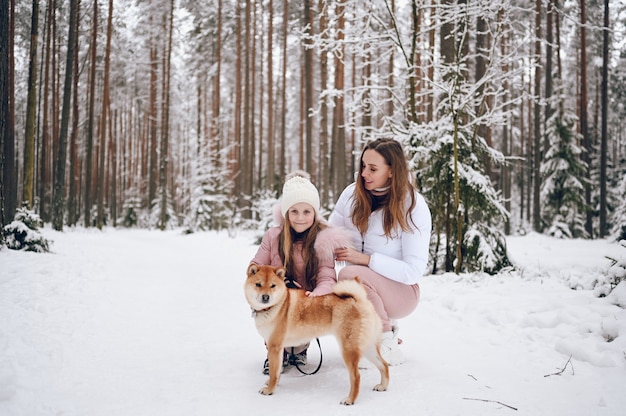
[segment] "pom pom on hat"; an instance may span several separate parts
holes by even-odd
[[[303,202],[310,204],[314,209],[317,215],[319,215],[320,203],[319,193],[316,187],[311,183],[309,173],[302,171],[295,171],[286,176],[286,180],[283,189],[281,201],[281,212],[284,217],[291,206]]]

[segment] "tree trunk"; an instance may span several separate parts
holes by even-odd
[[[314,172],[312,172],[313,159],[312,155],[313,151],[312,141],[313,131],[313,120],[311,113],[313,106],[313,77],[314,71],[313,64],[314,52],[311,46],[312,42],[311,36],[314,34],[314,21],[313,10],[311,6],[311,0],[304,0],[304,17],[305,27],[303,33],[305,37],[304,46],[304,99],[305,137],[305,160],[304,169],[314,177]]]
[[[5,143],[9,140],[13,140],[10,133],[9,117],[10,111],[9,106],[10,102],[9,69],[9,37],[10,33],[9,24],[9,0],[1,0],[0,3],[0,231],[7,222],[8,213],[6,208],[7,202],[5,195],[5,180],[9,181],[5,172],[5,164],[6,150]],[[0,246],[4,239],[2,233],[0,233]]]
[[[111,43],[112,29],[113,1],[109,0],[105,51],[104,66],[103,94],[101,123],[100,128],[100,136],[98,184],[97,194],[98,200],[97,213],[97,225],[98,229],[102,229],[104,222],[104,198],[106,193],[105,182],[106,173],[105,168],[107,140],[107,129],[110,104],[110,89],[109,85],[110,75],[110,61]]]
[[[318,189],[320,189],[320,194],[322,205],[327,206],[330,200],[329,189],[329,185],[330,179],[328,174],[329,160],[329,137],[328,133],[329,113],[328,98],[322,97],[320,104],[320,122],[319,141],[320,145],[318,171]],[[323,43],[327,42],[328,38],[328,4],[323,0],[319,0],[318,7],[320,12],[319,25],[319,31]],[[325,50],[320,52],[320,91],[326,91],[328,87],[328,54]]]
[[[283,5],[283,54],[282,58],[283,64],[281,78],[282,82],[281,89],[281,93],[282,109],[281,114],[280,155],[280,169],[278,173],[279,181],[279,187],[282,185],[286,169],[286,162],[285,158],[286,148],[286,116],[288,104],[287,101],[287,74],[288,56],[289,8],[289,4],[288,0],[284,0]]]
[[[79,100],[78,89],[79,85],[78,81],[79,77],[78,52],[78,36],[75,36],[74,43],[73,74],[73,84],[72,89],[73,93],[72,104],[72,127],[70,135],[70,159],[69,188],[67,205],[68,215],[68,225],[72,226],[76,224],[78,216],[77,201],[80,177],[80,173],[78,157],[78,146],[79,114]],[[77,3],[77,15],[80,16],[80,0]]]
[[[553,72],[552,68],[553,64],[553,51],[552,47],[553,43],[553,22],[555,18],[554,0],[549,0],[548,3],[546,19],[546,37],[545,82],[545,96],[546,108],[544,121],[545,119],[544,127],[554,112],[552,100],[553,88]],[[547,153],[549,146],[549,142],[547,134],[544,141],[544,154]]]
[[[244,179],[240,171],[242,155],[241,129],[242,125],[242,101],[243,97],[242,72],[243,35],[242,37],[243,30],[240,1],[237,1],[235,8],[236,30],[236,46],[235,80],[234,93],[235,97],[234,104],[234,112],[233,116],[234,122],[232,139],[231,143],[232,155],[230,158],[232,165],[230,171],[231,179],[235,181],[236,185],[232,192],[237,205],[235,206],[239,207],[241,203],[241,197],[244,192]]]
[[[589,181],[591,178],[590,165],[592,148],[588,130],[588,106],[587,83],[586,30],[586,21],[585,0],[580,0],[580,26],[581,44],[580,67],[581,71],[580,78],[580,129],[583,139],[583,147],[585,150],[583,153],[583,160],[586,166],[586,177]],[[590,184],[585,184],[585,201],[587,205],[586,214],[585,229],[589,237],[593,239],[591,200],[591,191]]]
[[[5,219],[9,221],[14,217],[17,204],[17,178],[15,154],[14,119],[14,95],[13,68],[14,8],[14,4],[8,0],[2,0],[0,20],[1,26],[0,33],[0,48],[2,77],[0,81],[2,90],[0,97],[2,101],[0,113],[0,128],[2,137],[0,141],[0,180],[0,215],[0,231]]]
[[[167,184],[169,156],[169,123],[171,60],[172,38],[173,28],[174,0],[171,0],[170,7],[169,20],[164,25],[164,32],[168,34],[168,39],[165,45],[164,56],[163,83],[163,111],[162,136],[160,150],[160,187],[160,215],[159,226],[161,230],[165,230],[168,220],[167,193]]]
[[[65,209],[65,177],[67,161],[68,137],[70,110],[73,81],[75,39],[77,35],[78,19],[78,0],[70,0],[70,13],[68,43],[67,49],[63,98],[60,131],[58,142],[58,152],[56,160],[54,183],[53,216],[53,226],[55,230],[61,231],[63,228]]]
[[[348,173],[346,167],[351,165],[346,158],[344,102],[344,98],[343,94],[336,94],[334,100],[334,106],[332,132],[332,156],[331,168],[334,172],[334,194],[338,195],[345,187],[349,182]],[[345,37],[344,33],[345,23],[345,5],[344,0],[339,0],[336,5],[337,27],[336,36],[336,40],[339,45],[338,52],[334,60],[335,71],[334,88],[337,91],[344,91],[344,63],[343,59],[345,51],[343,43]]]
[[[535,62],[534,81],[534,95],[535,99],[533,116],[534,130],[533,135],[534,139],[533,148],[533,165],[532,169],[533,173],[533,228],[537,233],[542,231],[540,199],[541,179],[540,171],[541,155],[541,108],[539,103],[541,95],[541,70],[539,64],[541,56],[541,40],[542,36],[541,25],[541,20],[542,4],[541,0],[536,0],[535,19],[535,43],[534,58]]]
[[[275,114],[274,103],[274,85],[273,50],[274,46],[273,42],[274,24],[273,26],[274,14],[273,0],[269,0],[268,4],[267,51],[267,153],[266,186],[272,190],[276,190],[278,181],[275,172],[276,172],[275,143],[274,118]]]
[[[609,54],[609,33],[610,29],[609,20],[609,0],[604,0],[604,19],[603,42],[603,54],[601,96],[602,109],[601,110],[601,133],[600,166],[600,202],[599,225],[599,237],[602,238],[607,235],[607,171],[608,135],[607,127],[608,95],[608,76]]]
[[[157,100],[158,84],[157,86],[158,66],[158,56],[155,37],[151,35],[150,42],[150,101],[149,105],[150,109],[149,122],[149,161],[148,184],[148,198],[147,205],[151,210],[156,197],[158,175],[158,154],[157,147],[158,143],[157,132],[157,119],[158,113]],[[153,24],[151,16],[151,26]]]
[[[27,100],[25,141],[24,154],[24,176],[22,201],[29,208],[33,207],[35,200],[35,151],[36,147],[35,142],[35,117],[37,105],[37,59],[39,0],[33,0],[32,7],[31,30],[31,40],[29,60],[29,70]]]
[[[220,128],[220,114],[221,98],[220,94],[221,84],[222,38],[222,0],[218,0],[218,19],[216,35],[215,53],[216,71],[213,82],[212,101],[212,114],[209,153],[211,159],[219,163],[220,159],[217,155],[221,131]],[[215,169],[219,169],[219,166],[214,166]]]
[[[98,1],[94,0],[93,7],[93,19],[90,50],[90,61],[88,85],[88,91],[87,129],[85,151],[85,177],[84,208],[84,227],[91,227],[91,210],[93,199],[92,194],[93,153],[95,114],[94,104],[95,100],[96,70],[97,64],[96,60],[97,56],[97,40],[98,18]]]

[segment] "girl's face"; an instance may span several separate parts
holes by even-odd
[[[391,168],[386,162],[383,156],[375,150],[369,149],[364,152],[362,159],[362,169],[361,176],[362,176],[365,189],[371,192],[378,188],[383,188],[389,185],[392,174],[391,172]]]
[[[288,210],[287,213],[291,227],[298,233],[302,233],[308,229],[313,225],[315,218],[315,212],[314,208],[310,204],[303,202],[292,205]]]

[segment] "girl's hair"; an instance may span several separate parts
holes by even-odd
[[[416,204],[415,189],[409,178],[409,168],[403,150],[399,142],[390,138],[379,138],[367,144],[361,153],[358,176],[356,182],[356,188],[352,210],[352,220],[356,227],[362,234],[367,231],[369,218],[372,212],[373,195],[364,186],[364,180],[361,175],[364,169],[363,158],[365,151],[373,150],[380,154],[391,169],[389,196],[388,202],[383,209],[383,226],[385,235],[389,238],[393,236],[394,230],[411,231],[410,222],[415,226],[411,213]],[[410,201],[408,208],[406,204],[407,197]]]
[[[316,283],[319,266],[319,261],[314,249],[314,245],[319,232],[328,227],[319,221],[316,213],[315,219],[312,225],[304,234],[302,241],[302,255],[305,266],[306,287],[303,289],[311,291],[316,287]],[[279,251],[282,262],[286,269],[286,275],[294,279],[295,273],[293,258],[293,250],[296,234],[291,226],[288,213],[285,217],[282,229],[279,236]]]

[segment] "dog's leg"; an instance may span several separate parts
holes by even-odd
[[[355,402],[359,393],[360,385],[360,373],[358,365],[360,359],[360,355],[358,351],[352,350],[349,351],[343,350],[343,358],[350,377],[350,391],[348,396],[341,401],[341,404],[346,405],[353,405]]]
[[[269,374],[269,379],[265,387],[264,387],[258,392],[264,395],[272,395],[279,381],[280,376],[281,372],[282,362],[282,353],[283,349],[281,345],[268,345]]]
[[[381,380],[379,384],[375,386],[373,390],[378,391],[386,391],[388,387],[389,381],[389,367],[387,362],[383,358],[380,352],[380,342],[376,342],[375,344],[371,344],[365,351],[365,356],[369,361],[373,363],[380,372],[381,376]]]

